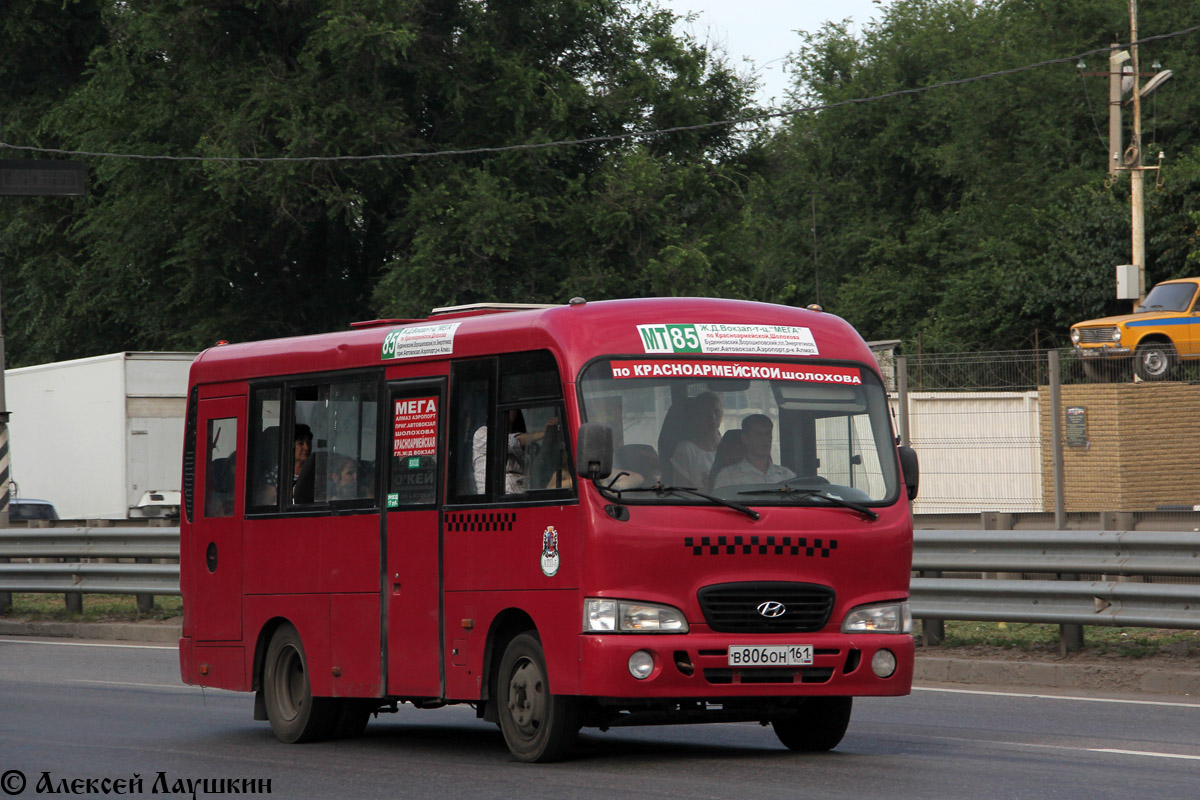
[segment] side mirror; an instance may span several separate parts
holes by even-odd
[[[581,477],[593,480],[605,478],[611,475],[614,455],[614,438],[612,428],[602,423],[582,423],[578,431],[577,442],[577,472]]]
[[[900,464],[907,489],[909,502],[916,499],[918,493],[919,479],[919,464],[917,454],[910,446],[898,446]]]

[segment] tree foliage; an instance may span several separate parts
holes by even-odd
[[[249,163],[87,158],[92,190],[83,201],[36,200],[2,209],[8,300],[13,360],[18,363],[119,349],[203,347],[219,339],[246,339],[332,329],[375,315],[425,315],[432,306],[487,300],[558,301],[592,290],[611,295],[671,291],[715,292],[721,289],[712,265],[739,183],[730,173],[739,148],[729,129],[716,128],[641,139],[613,139],[571,146],[447,157]],[[617,136],[647,129],[686,126],[743,112],[750,88],[697,44],[671,33],[672,16],[645,6],[598,0],[130,0],[85,6],[103,24],[70,82],[7,129],[8,140],[33,139],[89,152],[218,158],[290,158],[419,154]],[[21,0],[52,17],[58,1]],[[67,9],[84,14],[83,0]]]
[[[131,349],[195,349],[215,342],[337,329],[358,318],[425,316],[432,307],[481,301],[563,302],[568,299],[701,293],[827,307],[873,338],[921,339],[924,347],[1020,347],[1064,333],[1070,322],[1128,307],[1113,299],[1113,265],[1129,262],[1129,177],[1107,175],[1107,79],[1083,75],[1073,61],[964,81],[1099,48],[1129,38],[1126,0],[893,0],[859,35],[836,23],[797,37],[792,103],[820,107],[767,129],[692,126],[751,114],[749,85],[703,45],[674,31],[673,17],[645,0],[10,0],[0,20],[0,139],[26,146],[173,157],[164,161],[88,155],[89,193],[86,198],[2,198],[0,249],[10,365]],[[1142,69],[1156,59],[1176,75],[1142,109],[1146,163],[1165,151],[1164,168],[1147,179],[1148,281],[1196,273],[1200,265],[1200,135],[1193,122],[1200,114],[1200,34],[1143,44]],[[1191,0],[1166,0],[1141,7],[1142,36],[1181,30],[1197,22]],[[1090,72],[1107,68],[1105,52],[1087,57]],[[46,157],[4,150],[1,157]]]
[[[873,338],[922,338],[928,347],[1030,347],[1036,332],[1064,335],[1070,322],[1119,309],[1113,297],[1113,266],[1130,261],[1128,177],[1107,177],[1107,78],[1084,76],[1072,58],[1069,62],[796,117],[771,144],[775,172],[768,179],[770,212],[795,222],[779,232],[779,250],[795,252],[792,272],[820,276],[824,301]],[[806,107],[923,88],[1081,53],[1128,40],[1128,8],[1124,0],[900,0],[857,38],[836,23],[807,36],[793,62],[799,78],[794,99]],[[1162,192],[1147,194],[1148,269],[1151,281],[1177,276],[1188,269],[1180,255],[1196,226],[1184,210],[1196,208],[1191,176],[1198,140],[1194,120],[1200,97],[1185,85],[1200,65],[1196,35],[1141,46],[1142,70],[1156,58],[1177,72],[1144,111],[1146,164],[1160,148],[1169,153]],[[1143,5],[1140,31],[1163,33],[1194,25],[1194,9],[1182,2]],[[819,256],[815,265],[795,243],[812,238],[815,227]],[[1107,70],[1106,52],[1088,57],[1090,70]],[[811,296],[812,280],[799,283]]]

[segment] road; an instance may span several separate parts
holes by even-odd
[[[85,795],[186,796],[218,796],[192,781],[209,780],[208,788],[250,787],[279,798],[524,798],[763,798],[1044,798],[1115,799],[1193,797],[1200,793],[1200,703],[1113,697],[1053,697],[920,686],[909,698],[859,700],[846,739],[834,753],[804,756],[783,750],[770,730],[753,724],[660,727],[583,733],[576,759],[562,764],[526,765],[511,761],[496,727],[476,720],[468,707],[421,711],[409,708],[372,722],[362,738],[309,745],[278,744],[265,723],[252,721],[250,696],[181,686],[174,648],[0,639],[0,798]]]

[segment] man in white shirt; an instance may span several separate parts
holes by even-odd
[[[714,488],[731,485],[764,484],[776,483],[795,477],[795,473],[785,467],[773,463],[771,457],[773,423],[767,415],[755,414],[743,419],[741,424],[743,441],[746,451],[746,458],[719,471],[713,483]]]

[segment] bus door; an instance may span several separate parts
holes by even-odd
[[[199,399],[196,432],[197,473],[196,496],[199,500],[193,510],[191,549],[193,606],[204,612],[192,615],[194,639],[204,641],[240,640],[242,635],[242,533],[244,454],[238,451],[238,416],[244,417],[244,397]]]
[[[438,511],[445,458],[441,457],[445,425],[445,378],[395,382],[390,384],[390,466],[385,496],[386,520],[385,570],[383,583],[386,637],[387,691],[391,695],[441,697],[444,693],[443,667],[440,644],[441,620],[441,536]]]

